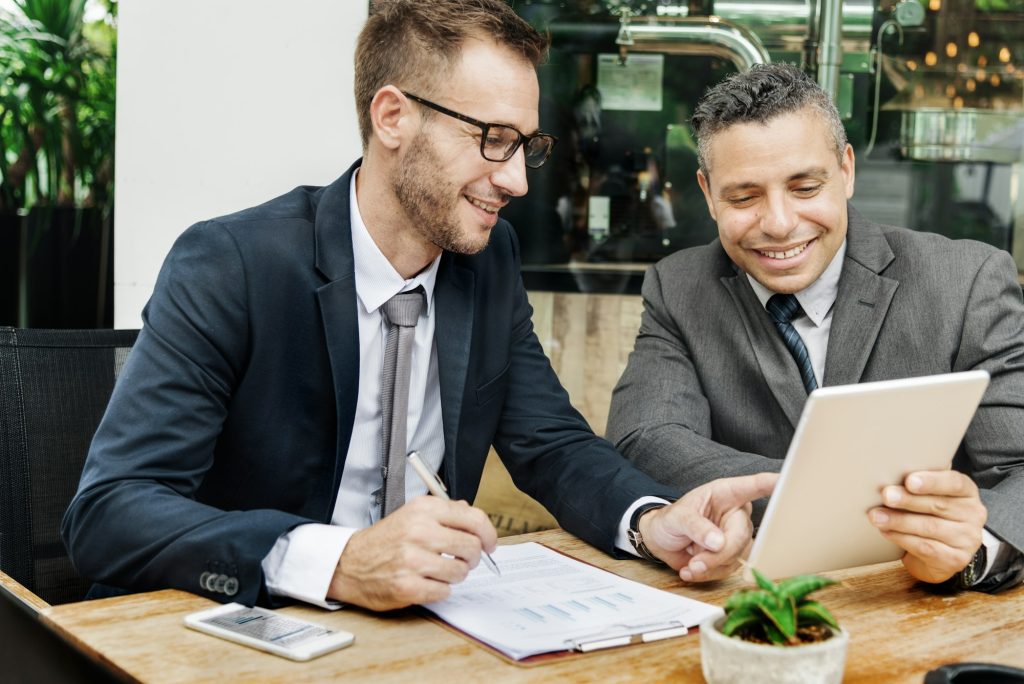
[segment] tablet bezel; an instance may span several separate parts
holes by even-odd
[[[776,485],[755,538],[744,575],[750,582],[752,566],[772,579],[802,574],[823,572],[900,559],[904,551],[884,538],[866,517],[867,510],[881,504],[881,490],[888,485],[900,483],[911,471],[948,469],[989,383],[987,371],[964,372],[822,388],[812,391],[803,410]]]

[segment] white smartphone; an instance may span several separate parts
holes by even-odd
[[[278,614],[269,610],[232,603],[187,615],[184,620],[187,627],[254,648],[297,661],[304,661],[350,645],[354,640],[354,634]]]

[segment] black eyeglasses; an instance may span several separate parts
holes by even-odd
[[[485,160],[497,162],[503,162],[511,158],[521,146],[523,146],[526,165],[531,168],[540,168],[548,159],[557,140],[555,136],[543,133],[536,133],[532,135],[525,135],[515,128],[507,125],[483,122],[454,111],[405,91],[400,91],[408,98],[438,112],[481,128],[480,152]]]

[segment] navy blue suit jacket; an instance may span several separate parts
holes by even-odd
[[[177,241],[166,260],[143,316],[144,326],[124,368],[87,459],[80,486],[63,522],[63,535],[77,570],[96,581],[134,591],[172,587],[227,601],[200,582],[206,572],[237,579],[238,593],[230,599],[250,603],[267,600],[260,562],[281,535],[299,524],[330,521],[350,442],[360,367],[349,201],[351,170],[325,188],[302,187],[260,206],[190,227]],[[443,254],[435,289],[436,337],[446,452],[442,472],[453,498],[474,500],[489,446],[493,444],[519,487],[546,506],[566,530],[611,553],[620,516],[642,495],[679,495],[640,473],[606,442],[595,437],[568,399],[533,332],[530,308],[520,275],[518,242],[509,224],[499,220],[487,248],[477,256]]]

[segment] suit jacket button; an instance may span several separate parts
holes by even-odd
[[[227,581],[227,576],[222,574],[217,574],[211,590],[217,593],[223,593],[225,585]]]
[[[208,572],[203,572],[200,576],[199,581],[200,587],[205,590],[209,590],[207,583],[209,578],[212,573]]]
[[[236,595],[239,589],[239,584],[238,580],[234,577],[229,577],[225,583],[223,591],[228,596],[232,596]]]

